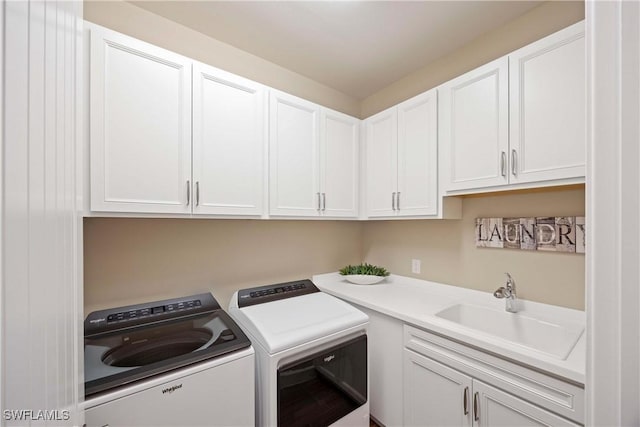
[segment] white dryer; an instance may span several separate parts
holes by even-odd
[[[246,289],[236,292],[230,302],[229,313],[251,339],[256,353],[256,421],[258,426],[369,426],[367,331],[368,316],[347,303],[318,290],[310,280],[298,281]]]

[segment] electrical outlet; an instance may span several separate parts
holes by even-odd
[[[412,259],[411,269],[413,274],[420,274],[421,272],[421,261],[417,259]]]

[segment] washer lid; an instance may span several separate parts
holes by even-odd
[[[250,332],[270,354],[276,353],[355,326],[366,324],[368,320],[368,316],[344,301],[322,292],[310,294],[246,307],[238,310],[242,315],[235,319]]]

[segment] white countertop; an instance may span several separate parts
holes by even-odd
[[[392,275],[380,283],[372,285],[357,285],[349,283],[336,272],[313,276],[313,281],[318,288],[325,292],[343,299],[401,320],[405,322],[491,352],[511,360],[580,384],[585,383],[586,351],[586,333],[584,332],[565,360],[538,353],[516,343],[437,317],[436,313],[455,304],[472,304],[493,308],[504,309],[506,302],[497,299],[490,293],[400,276]],[[576,324],[585,325],[586,317],[584,312],[567,308],[532,302],[519,299],[519,313],[540,318],[558,319]]]

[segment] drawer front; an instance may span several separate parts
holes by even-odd
[[[404,344],[406,348],[433,359],[501,389],[579,423],[584,423],[584,388],[547,375],[442,337],[411,326],[404,325]]]

